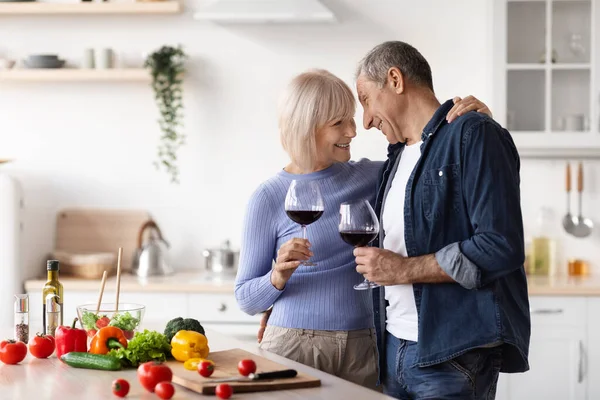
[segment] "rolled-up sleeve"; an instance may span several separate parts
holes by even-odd
[[[520,198],[519,157],[510,135],[493,121],[483,120],[470,127],[465,133],[462,140],[462,190],[470,221],[474,234],[466,240],[450,244],[436,252],[435,257],[441,268],[458,283],[468,289],[480,288],[501,277],[523,267],[524,259],[524,240]]]

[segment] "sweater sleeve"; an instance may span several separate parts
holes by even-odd
[[[264,187],[259,187],[252,196],[248,204],[244,221],[239,265],[235,285],[235,296],[241,310],[248,314],[253,315],[264,311],[271,307],[283,291],[279,290],[272,285],[270,277],[276,251],[277,235],[276,227],[273,218],[276,214],[272,199],[270,199]]]

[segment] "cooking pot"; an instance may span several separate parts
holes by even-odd
[[[205,264],[205,269],[214,273],[235,275],[237,271],[239,258],[239,251],[234,250],[231,248],[230,241],[226,240],[220,248],[212,249],[207,249],[203,251],[203,255]]]

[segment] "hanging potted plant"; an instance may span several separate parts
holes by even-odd
[[[150,69],[152,80],[152,86],[160,115],[158,122],[162,133],[160,138],[158,150],[158,159],[155,163],[156,168],[165,170],[170,176],[172,183],[179,183],[179,170],[177,164],[177,151],[185,142],[185,136],[180,130],[183,118],[182,77],[185,70],[184,63],[187,57],[181,47],[164,46],[146,57],[144,66]]]

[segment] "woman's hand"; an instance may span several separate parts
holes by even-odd
[[[458,117],[461,116],[470,111],[476,111],[487,115],[493,118],[492,112],[489,109],[486,104],[485,104],[475,97],[470,95],[463,99],[457,96],[453,98],[454,105],[447,115],[446,118],[449,123]]]
[[[285,285],[302,261],[307,260],[312,256],[312,252],[310,250],[310,244],[307,239],[293,238],[281,246],[278,252],[276,263],[271,274],[271,284],[279,290],[283,290]]]

